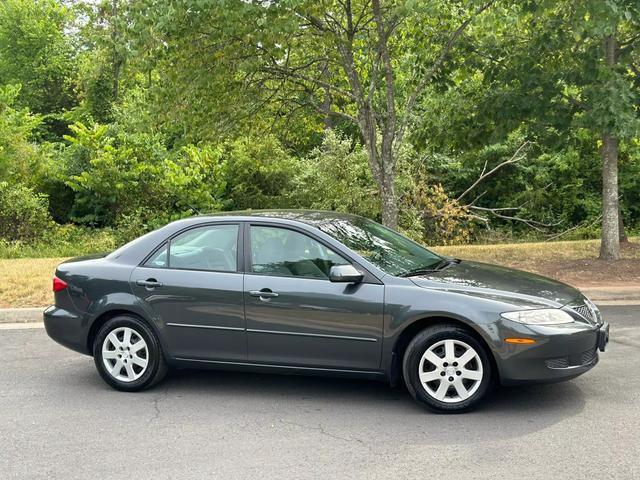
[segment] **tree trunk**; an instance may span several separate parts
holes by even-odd
[[[620,257],[620,247],[619,243],[620,239],[618,209],[618,139],[610,134],[603,134],[602,139],[603,144],[602,149],[603,164],[602,177],[603,184],[602,197],[602,229],[601,240],[600,259],[605,260],[618,260]]]
[[[329,130],[333,128],[333,120],[331,114],[331,108],[333,101],[331,91],[328,87],[324,87],[324,97],[321,105],[320,106],[323,118],[324,128],[325,131]],[[323,82],[330,83],[330,78],[328,78],[328,65],[329,64],[325,63],[319,66],[320,72],[320,77]]]
[[[602,156],[603,160],[602,177],[602,226],[600,254],[599,258],[603,260],[616,260],[620,259],[619,228],[618,179],[618,138],[610,132],[602,132]],[[617,60],[617,42],[613,34],[605,38],[604,46],[606,66],[612,69]]]
[[[380,184],[380,190],[382,214],[382,223],[386,226],[393,229],[397,229],[398,223],[398,211],[397,200],[395,190],[395,176],[383,173]]]
[[[376,126],[373,122],[371,112],[367,110],[362,115],[365,119],[369,116],[369,121],[363,121],[361,125],[361,130],[367,150],[367,153],[372,175],[377,183],[380,197],[382,224],[393,229],[397,229],[398,223],[398,208],[395,187],[395,169],[393,159],[385,158],[379,152],[377,146],[377,135]]]
[[[114,102],[118,101],[119,95],[119,86],[122,64],[122,60],[118,52],[119,30],[118,32],[119,10],[118,0],[113,0],[112,5],[112,14],[111,18],[112,26],[111,36],[113,51],[113,98]]]
[[[387,43],[388,39],[387,27],[383,15],[380,0],[372,0],[372,8],[376,25],[378,50],[378,54],[381,60],[384,74],[386,106],[381,127],[381,180],[380,185],[382,213],[382,221],[385,226],[396,229],[398,224],[398,209],[395,191],[396,158],[393,149],[395,136],[397,132],[397,123],[395,99],[393,69]]]

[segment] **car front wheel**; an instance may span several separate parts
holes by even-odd
[[[406,349],[403,362],[403,374],[408,390],[414,399],[436,411],[453,413],[467,411],[475,407],[487,393],[492,382],[492,366],[485,348],[463,328],[453,325],[434,325],[423,330],[414,337]]]
[[[124,391],[139,391],[149,388],[159,382],[165,376],[167,369],[158,340],[151,329],[141,320],[132,316],[117,316],[107,321],[100,329],[94,340],[93,351],[95,364],[102,378],[113,388]]]

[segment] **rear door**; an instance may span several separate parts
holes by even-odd
[[[237,223],[217,223],[193,227],[176,235],[154,252],[144,264],[133,271],[131,278],[132,289],[156,318],[164,334],[164,338],[172,356],[181,358],[236,361],[244,361],[247,357],[243,294],[243,275],[239,266],[242,241],[241,225]]]
[[[279,226],[252,224],[249,229],[245,256],[249,258],[244,286],[249,360],[253,362],[306,367],[357,370],[374,370],[380,367],[382,338],[384,285],[376,281],[367,281],[357,284],[333,283],[329,281],[329,269],[333,266],[351,262],[305,232]]]

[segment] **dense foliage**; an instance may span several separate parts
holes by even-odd
[[[619,209],[627,231],[640,228],[640,5],[626,0],[498,1],[459,0],[287,1],[152,0],[122,1],[3,0],[0,4],[0,244],[10,255],[53,234],[70,243],[100,229],[94,248],[109,248],[174,219],[198,213],[224,210],[274,208],[311,208],[352,212],[392,224],[427,244],[464,243],[488,238],[598,236],[603,212],[603,144],[615,145],[619,170]],[[615,39],[615,62],[608,62],[602,45]]]

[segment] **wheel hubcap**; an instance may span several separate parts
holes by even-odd
[[[419,379],[426,392],[432,397],[441,402],[450,403],[462,402],[472,396],[480,386],[483,376],[483,369],[481,360],[477,352],[468,344],[459,340],[448,339],[436,343],[426,350],[421,359],[418,366]]]
[[[102,347],[102,355],[103,363],[107,371],[114,378],[120,381],[127,382],[131,382],[141,377],[147,369],[149,357],[148,347],[145,341],[139,333],[131,328],[127,327],[120,327],[111,331],[104,340]]]

